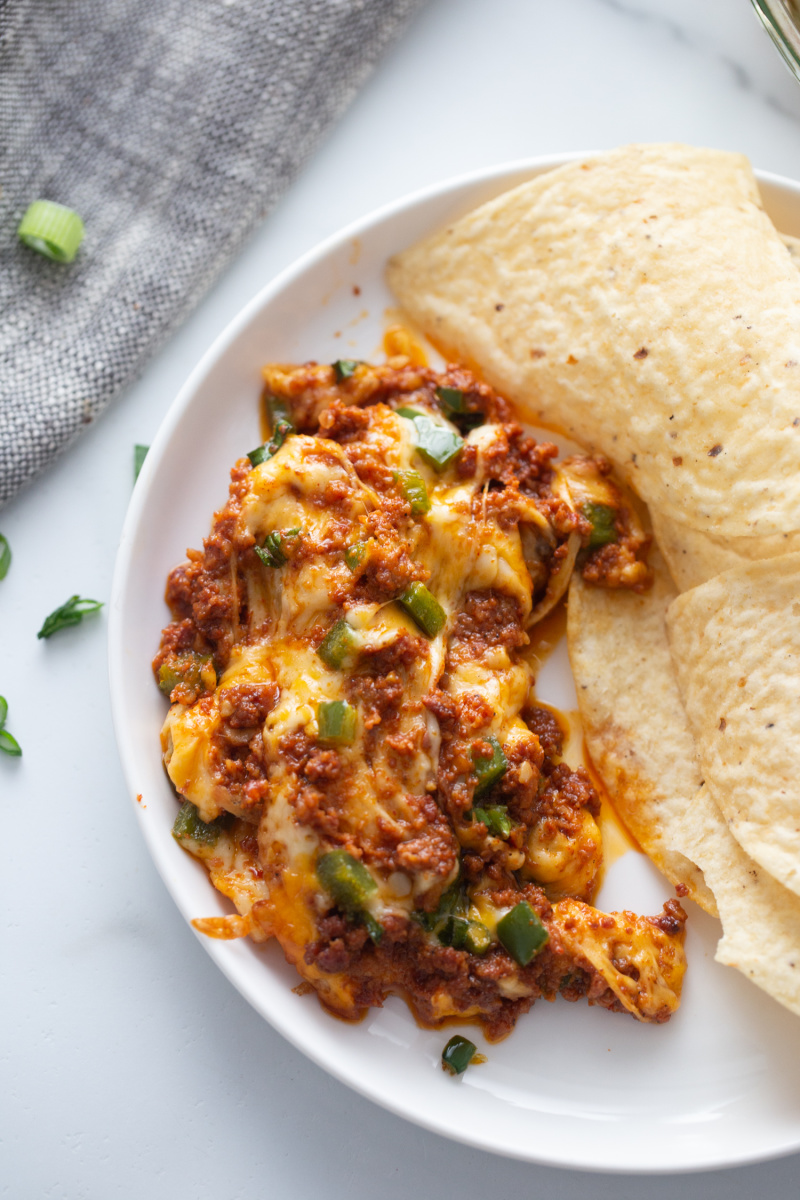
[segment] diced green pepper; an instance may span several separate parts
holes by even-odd
[[[193,842],[204,847],[214,847],[221,833],[220,827],[215,823],[205,823],[200,818],[196,806],[189,801],[185,801],[179,810],[172,829],[172,835],[180,843]]]
[[[358,541],[347,548],[344,553],[345,562],[351,572],[355,572],[364,560],[368,549],[368,541]]]
[[[360,360],[338,360],[332,364],[336,377],[337,382],[342,382],[353,375],[360,364]]]
[[[479,753],[473,748],[473,756],[474,771],[477,778],[477,785],[474,793],[475,797],[479,797],[489,790],[505,773],[508,767],[508,762],[502,747],[497,738],[492,734],[481,740],[489,743],[492,748],[492,754],[487,756]]]
[[[618,532],[616,526],[616,514],[615,509],[607,505],[588,502],[583,505],[581,510],[582,514],[592,525],[592,531],[588,544],[589,548],[595,548],[618,541]]]
[[[213,691],[216,686],[216,677],[211,656],[189,651],[181,653],[161,664],[158,671],[158,686],[166,696],[170,696],[174,688],[181,684],[193,691]]]
[[[322,855],[316,862],[316,874],[321,885],[328,893],[339,907],[351,914],[362,913],[370,895],[376,890],[377,884],[367,868],[358,860],[344,850],[335,850]]]
[[[455,1035],[448,1041],[442,1053],[442,1063],[444,1069],[454,1076],[462,1074],[468,1067],[476,1053],[476,1045],[461,1035]]]
[[[411,469],[398,472],[396,476],[403,496],[410,505],[412,515],[419,515],[427,513],[431,506],[425,482],[417,471]]]
[[[446,612],[425,585],[417,581],[407,587],[402,594],[398,597],[399,601],[423,632],[430,638],[437,636],[443,628],[446,622]]]
[[[321,702],[318,706],[317,712],[318,730],[318,740],[321,744],[333,746],[353,744],[356,734],[357,714],[355,709],[345,701],[337,700],[328,702]]]
[[[358,647],[357,637],[345,619],[340,619],[327,633],[317,649],[317,654],[325,664],[333,669],[339,669],[348,663],[355,653]]]
[[[491,835],[507,840],[511,832],[513,824],[507,813],[507,806],[497,806],[477,807],[472,809],[473,820],[484,823]]]
[[[549,942],[549,934],[538,916],[527,902],[523,900],[514,907],[497,923],[496,930],[499,940],[520,966],[527,966],[535,956]]]

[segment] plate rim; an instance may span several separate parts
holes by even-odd
[[[414,190],[359,217],[317,243],[274,276],[231,318],[199,359],[172,400],[152,442],[125,515],[115,560],[109,604],[108,639],[108,675],[115,740],[131,802],[151,858],[165,887],[187,923],[191,920],[189,907],[167,861],[167,843],[144,817],[136,798],[134,749],[124,724],[122,695],[125,672],[123,648],[123,602],[131,570],[130,550],[150,488],[175,429],[207,376],[236,340],[276,297],[342,246],[400,214],[470,186],[477,188],[504,177],[527,172],[538,174],[598,153],[594,151],[573,151],[516,159],[452,176]],[[499,1147],[411,1109],[387,1093],[378,1093],[294,1032],[290,1024],[274,1017],[239,977],[234,958],[225,952],[228,944],[205,937],[189,926],[191,932],[226,978],[268,1024],[317,1066],[370,1101],[404,1119],[448,1139],[516,1161],[589,1173],[630,1175],[683,1174],[729,1168],[778,1159],[800,1151],[800,1125],[793,1139],[765,1149],[743,1150],[710,1160],[697,1159],[653,1169],[652,1165],[568,1161],[562,1154]],[[800,182],[775,173],[755,170],[756,180],[796,193],[800,220]]]

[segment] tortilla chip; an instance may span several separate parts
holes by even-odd
[[[747,854],[787,888],[800,895],[800,606],[800,553],[734,568],[677,598],[668,609],[667,626],[680,688],[697,747],[704,782],[733,834]]]
[[[707,788],[702,787],[677,829],[680,845],[700,866],[716,898],[724,930],[715,955],[716,961],[736,968],[789,1009],[800,1015],[800,898],[782,886],[748,857],[727,829]]]
[[[686,591],[699,585],[733,567],[746,565],[750,562],[779,557],[788,553],[800,551],[800,532],[777,534],[762,537],[723,539],[688,527],[660,514],[653,512],[652,525],[656,540],[679,592]]]
[[[664,621],[666,611],[676,594],[658,553],[650,555],[655,577],[653,589],[642,595],[587,586],[576,572],[571,583],[568,604],[568,646],[587,748],[617,812],[641,847],[674,885],[685,884],[690,897],[715,916],[717,907],[699,869],[684,855],[672,848],[676,826],[702,783],[693,740],[688,727],[669,650]]]
[[[531,421],[565,431],[578,442],[607,455],[651,508],[691,527],[726,537],[752,536],[800,529],[800,274],[764,211],[749,164],[743,156],[676,145],[632,146],[548,172],[498,198],[391,261],[388,278],[401,303],[434,343],[461,362],[476,364],[488,381],[522,407]]]

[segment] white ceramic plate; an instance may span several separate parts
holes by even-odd
[[[735,972],[712,961],[719,925],[689,903],[688,968],[681,1010],[667,1026],[655,1027],[581,1004],[539,1002],[504,1043],[489,1046],[468,1026],[489,1061],[455,1081],[440,1070],[440,1051],[451,1032],[420,1030],[401,1001],[394,999],[351,1027],[324,1014],[315,997],[294,995],[298,979],[276,946],[202,939],[204,947],[236,987],[273,1026],[323,1068],[377,1103],[434,1131],[484,1149],[531,1161],[582,1169],[665,1172],[737,1164],[800,1149],[800,1022]],[[158,734],[166,709],[148,667],[168,615],[162,598],[166,574],[207,533],[212,512],[226,500],[229,467],[259,441],[260,366],[267,361],[332,361],[342,357],[380,358],[390,296],[382,279],[387,256],[500,192],[563,161],[563,157],[506,166],[437,187],[380,211],[329,240],[275,280],[243,311],[200,362],[175,401],[146,460],[122,534],[113,588],[110,621],[110,667],[113,714],[123,766],[141,827],[158,869],[186,919],[231,911],[209,883],[204,869],[180,849],[169,835],[177,804],[161,765]],[[648,861],[632,850],[609,866],[598,906],[656,913],[671,891]],[[760,179],[767,208],[781,231],[800,235],[800,186],[763,174]],[[560,708],[574,708],[574,691],[563,646],[550,658],[539,680],[539,695]]]

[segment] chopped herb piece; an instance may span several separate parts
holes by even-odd
[[[365,911],[361,913],[361,918],[374,944],[378,945],[382,939],[383,933],[383,927],[369,912]]]
[[[476,1053],[476,1045],[461,1035],[455,1035],[448,1042],[442,1051],[442,1064],[444,1069],[454,1076],[460,1075],[466,1070]]]
[[[170,658],[161,664],[158,671],[158,686],[167,697],[171,697],[173,690],[180,685],[189,693],[213,692],[216,687],[217,679],[211,656],[191,651],[187,651]]]
[[[527,966],[535,956],[549,941],[549,934],[538,916],[526,901],[522,901],[513,908],[497,923],[496,930],[499,940],[520,966]]]
[[[511,832],[513,825],[511,820],[508,816],[506,806],[489,806],[485,808],[481,807],[473,808],[472,813],[474,820],[485,824],[491,835],[507,840]]]
[[[63,263],[72,262],[83,239],[85,226],[79,215],[70,208],[48,200],[38,200],[29,205],[17,230],[18,236],[25,245],[52,260]]]
[[[581,510],[582,514],[592,525],[592,531],[588,544],[589,548],[594,548],[615,542],[619,539],[616,524],[616,514],[614,508],[607,505],[588,502],[583,505]]]
[[[189,801],[185,801],[179,810],[172,829],[172,835],[180,843],[193,842],[206,847],[211,847],[215,845],[219,837],[221,830],[218,824],[203,822],[200,818],[196,806]]]
[[[317,654],[325,664],[333,669],[339,669],[348,663],[358,648],[358,640],[354,632],[345,620],[341,619],[327,633],[317,649]]]
[[[0,696],[0,749],[9,756],[18,757],[22,756],[22,751],[18,743],[14,737],[4,729],[8,711],[8,704],[4,697]]]
[[[256,467],[265,461],[274,456],[284,443],[289,435],[295,432],[294,426],[290,421],[281,419],[276,424],[270,441],[249,452],[247,456],[252,466]]]
[[[356,734],[357,714],[355,708],[346,702],[339,700],[328,702],[321,702],[318,706],[317,712],[318,730],[318,740],[320,744],[330,746],[349,745],[354,742]]]
[[[136,444],[134,447],[134,483],[138,478],[140,473],[149,449],[147,445]]]
[[[352,914],[362,913],[369,897],[377,888],[376,882],[366,867],[358,860],[344,850],[335,850],[322,855],[316,862],[316,874],[321,885],[339,907]]]
[[[446,622],[446,612],[425,585],[417,581],[408,586],[399,597],[399,601],[408,612],[416,623],[428,637],[432,638],[440,633]]]
[[[356,370],[361,364],[359,360],[338,360],[332,364],[336,377],[336,381],[341,382],[353,376]]]
[[[283,547],[283,539],[297,537],[300,533],[300,527],[284,531],[273,531],[269,533],[261,547],[255,546],[253,551],[265,566],[276,569],[283,567],[290,560]]]
[[[358,541],[346,549],[344,555],[345,562],[351,572],[355,572],[364,560],[367,553],[368,547],[367,541]]]
[[[477,752],[473,749],[473,761],[477,784],[474,795],[478,797],[488,791],[506,772],[508,764],[505,754],[501,745],[494,735],[490,735],[481,740],[488,742],[492,749],[492,753],[488,756]]]
[[[427,513],[431,506],[425,482],[416,470],[404,470],[395,474],[403,495],[410,505],[412,515],[419,515]]]
[[[0,580],[5,579],[11,563],[11,553],[10,546],[7,539],[4,535],[0,534]]]
[[[37,635],[38,639],[47,638],[67,627],[79,624],[85,616],[98,611],[103,607],[103,602],[81,598],[77,595],[73,595],[66,602],[47,617]]]

